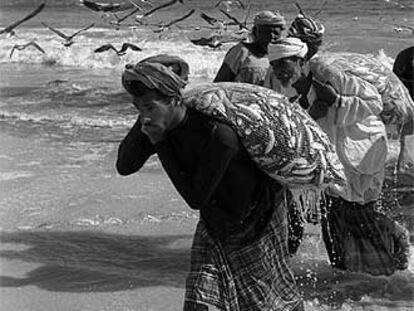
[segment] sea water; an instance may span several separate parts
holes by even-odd
[[[116,27],[107,23],[111,18],[83,7],[75,0],[53,0],[43,1],[11,0],[0,2],[0,23],[2,28],[21,18],[44,1],[47,5],[39,15],[15,29],[17,36],[0,35],[0,226],[3,243],[21,243],[37,247],[37,252],[15,257],[8,252],[0,253],[4,258],[53,263],[62,268],[25,282],[2,277],[2,287],[35,284],[47,290],[73,291],[80,290],[112,291],[145,284],[149,286],[165,285],[182,288],[186,269],[182,264],[187,260],[191,230],[180,229],[194,225],[198,215],[187,207],[174,190],[156,158],[151,158],[140,173],[129,177],[118,177],[114,168],[118,144],[137,118],[136,111],[119,81],[125,65],[155,54],[166,53],[182,57],[190,66],[190,82],[212,81],[230,44],[214,49],[192,45],[190,39],[211,35],[213,31],[198,15],[203,12],[221,19],[225,18],[214,6],[218,1],[206,0],[191,0],[160,11],[147,18],[148,23],[166,23],[194,8],[196,13],[177,27],[172,27],[160,33],[152,32],[157,26],[137,26],[133,16],[126,21],[124,26]],[[304,242],[293,262],[299,285],[305,296],[309,310],[409,310],[414,308],[413,258],[410,259],[410,268],[387,278],[335,271],[330,268],[318,229],[311,228],[308,240]],[[374,0],[312,0],[299,2],[303,9],[311,15],[322,8],[318,16],[327,29],[322,50],[379,54],[391,64],[399,51],[413,44],[413,33],[399,26],[413,26],[414,4],[411,0],[392,1]],[[165,223],[179,226],[175,231],[186,233],[186,249],[158,252],[156,247],[180,244],[181,238],[158,240],[135,239],[126,235],[144,225],[157,226]],[[278,9],[290,23],[298,12],[292,1],[252,1],[252,13],[266,9]],[[68,35],[93,22],[96,26],[76,37],[72,46],[64,47],[61,38],[41,25],[41,20]],[[119,48],[125,41],[141,47],[141,52],[128,51],[123,57],[111,52],[93,53],[99,46],[110,43]],[[9,54],[14,45],[26,43],[33,39],[47,52],[43,54],[32,47]],[[83,285],[74,281],[58,282],[63,273],[69,275],[81,266]],[[241,8],[232,8],[230,13],[242,20],[246,13]],[[97,271],[112,272],[97,282],[93,274]],[[130,263],[141,255],[143,265]],[[126,233],[122,237],[107,232]],[[138,243],[139,255],[131,249],[133,243],[135,251]],[[165,270],[154,269],[161,265]],[[99,232],[90,234],[83,230]],[[96,282],[87,282],[88,277]],[[156,5],[164,2],[152,1]]]

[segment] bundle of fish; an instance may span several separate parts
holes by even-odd
[[[381,97],[383,109],[380,115],[385,124],[401,124],[410,118],[414,116],[414,104],[407,89],[400,80],[387,65],[381,62],[380,58],[369,54],[363,54],[344,52],[330,53],[322,54],[316,57],[311,60],[311,66],[316,67],[320,64],[328,65],[332,68],[335,68],[350,75],[353,75],[369,83],[375,87]],[[318,68],[316,71],[320,71]]]
[[[327,135],[321,129],[315,121],[296,103],[290,103],[286,97],[269,89],[245,83],[224,83],[208,83],[196,85],[186,90],[184,94],[184,104],[229,124],[238,134],[244,146],[253,159],[264,172],[289,188],[302,211],[308,213],[310,208],[318,207],[321,192],[331,184],[346,184],[344,170]]]

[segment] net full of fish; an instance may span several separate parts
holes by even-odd
[[[401,124],[413,117],[414,117],[414,103],[406,87],[387,65],[382,62],[380,58],[369,54],[362,54],[346,52],[337,52],[335,53],[329,52],[313,58],[310,65],[317,68],[319,64],[324,64],[324,66],[344,72],[346,74],[355,76],[373,85],[381,96],[383,109],[380,115],[385,124]],[[316,68],[315,71],[321,71]]]
[[[302,212],[309,213],[310,209],[317,208],[322,191],[331,184],[337,184],[341,185],[346,183],[344,169],[336,154],[335,150],[328,137],[314,120],[296,103],[292,103],[284,96],[272,90],[250,84],[221,82],[223,83],[206,83],[190,86],[183,94],[184,104],[230,125],[237,133],[250,156],[265,173],[288,187]]]

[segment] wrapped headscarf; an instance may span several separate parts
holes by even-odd
[[[160,63],[144,61],[145,62],[140,62],[134,65],[130,64],[126,65],[122,78],[122,84],[127,91],[133,94],[135,92],[132,88],[132,82],[137,81],[141,83],[150,89],[154,89],[169,97],[174,97],[181,96],[181,90],[186,86],[186,81],[176,74],[171,69]]]
[[[189,66],[187,62],[181,58],[177,56],[165,54],[161,54],[153,56],[144,59],[139,62],[141,63],[146,62],[155,63],[159,63],[164,65],[168,67],[175,65],[179,66],[179,71],[177,72],[173,71],[183,79],[183,80],[188,81],[189,71]]]
[[[296,56],[301,58],[305,58],[306,54],[307,54],[308,50],[307,44],[301,41],[300,39],[296,38],[288,37],[290,38],[283,38],[278,40],[274,43],[268,46],[268,57],[270,61],[276,60],[293,56]]]
[[[322,38],[326,28],[322,25],[319,21],[303,15],[299,14],[292,23],[288,31],[288,37],[295,37],[300,39],[304,42],[319,47],[322,43]]]
[[[261,11],[254,16],[254,26],[267,25],[276,26],[280,26],[284,28],[286,26],[286,22],[284,17],[278,12],[280,11]]]

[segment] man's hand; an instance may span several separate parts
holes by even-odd
[[[150,123],[149,121],[144,118],[142,121],[141,131],[148,136],[150,140],[153,145],[161,141],[165,138],[165,133],[163,129],[155,124]]]

